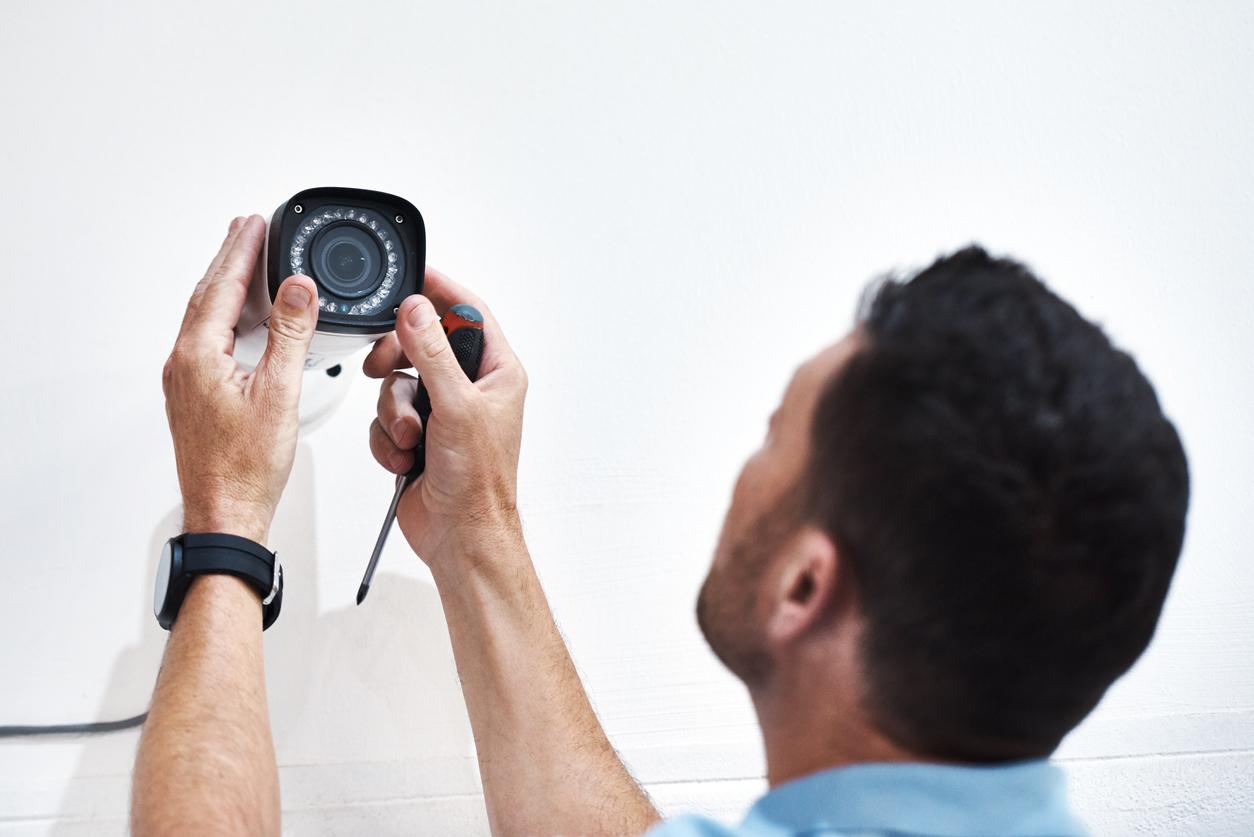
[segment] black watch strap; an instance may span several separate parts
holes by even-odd
[[[249,583],[263,600],[263,630],[269,627],[278,617],[282,598],[282,568],[277,556],[252,540],[234,535],[218,533],[188,533],[181,536],[182,548],[182,570],[185,575],[222,574],[234,575]]]

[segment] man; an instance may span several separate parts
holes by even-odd
[[[808,835],[1070,835],[1084,832],[1067,807],[1060,773],[1045,759],[1146,647],[1154,630],[1181,547],[1188,496],[1187,464],[1177,435],[1133,360],[1018,264],[969,247],[904,280],[888,280],[871,291],[854,331],[801,365],[774,413],[765,442],[743,467],[698,607],[699,623],[716,654],[748,686],[762,726],[770,789],[735,830],[693,816],[665,822],[621,763],[593,713],[537,581],[519,526],[514,488],[527,377],[486,305],[436,272],[428,272],[426,291],[401,305],[396,333],[378,342],[364,363],[367,374],[384,379],[369,446],[391,472],[405,472],[422,429],[412,407],[415,379],[396,370],[412,365],[427,383],[434,405],[426,431],[426,473],[401,501],[397,519],[409,543],[431,569],[445,612],[473,729],[491,828],[495,834]],[[265,224],[254,217],[237,221],[193,296],[163,380],[189,531],[231,533],[262,543],[293,459],[302,360],[316,321],[312,280],[294,275],[279,290],[266,356],[252,375],[241,374],[230,357],[232,333]],[[279,828],[278,789],[262,678],[260,597],[230,575],[195,580],[171,633],[136,765],[132,818],[135,834],[275,834]],[[467,300],[486,316],[483,375],[474,385],[461,374],[438,322],[438,310]]]

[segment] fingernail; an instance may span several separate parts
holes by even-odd
[[[417,329],[425,328],[438,319],[437,315],[433,306],[428,302],[424,300],[412,305],[408,313],[408,320],[411,326]]]
[[[402,442],[402,438],[405,431],[405,422],[401,418],[396,419],[391,427],[391,436],[394,442],[399,446]]]
[[[282,297],[285,304],[295,308],[306,308],[311,300],[311,296],[308,290],[302,285],[295,284],[287,287],[283,292]]]
[[[404,453],[392,453],[389,457],[389,463],[392,470],[399,471],[403,468],[405,461]]]

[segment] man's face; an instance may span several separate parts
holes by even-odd
[[[765,646],[763,624],[768,614],[762,608],[769,603],[759,595],[764,579],[768,578],[772,559],[800,524],[799,484],[808,457],[812,415],[821,391],[857,347],[858,335],[855,331],[803,363],[796,371],[771,419],[762,446],[749,457],[738,476],[712,564],[697,601],[697,621],[713,651],[732,672],[751,685],[769,675],[770,660]]]

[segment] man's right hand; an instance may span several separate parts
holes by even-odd
[[[413,402],[418,381],[394,370],[413,364],[430,392],[432,407],[425,438],[426,471],[402,497],[397,518],[410,544],[431,569],[440,597],[473,732],[492,834],[640,834],[658,820],[658,813],[611,746],[589,702],[552,615],[523,539],[516,510],[516,478],[527,377],[484,302],[432,270],[426,271],[425,297],[410,297],[399,308],[396,333],[378,342],[363,364],[367,374],[384,380],[370,436],[373,456],[392,473],[407,473],[422,429]],[[472,304],[484,315],[484,350],[478,382],[470,383],[458,364],[436,316],[458,302]]]
[[[414,404],[418,381],[412,376],[395,370],[413,366],[429,390],[432,406],[425,437],[426,470],[403,496],[396,517],[411,547],[438,574],[459,554],[477,553],[464,547],[520,537],[516,505],[516,479],[527,378],[524,369],[506,341],[498,323],[481,300],[431,268],[426,269],[423,295],[413,295],[401,304],[395,332],[377,342],[362,366],[369,377],[383,378],[376,417],[370,428],[370,448],[377,461],[393,474],[405,474],[413,464],[413,450],[424,431]],[[459,366],[438,317],[456,303],[470,303],[483,314],[485,343],[478,382],[471,383]]]

